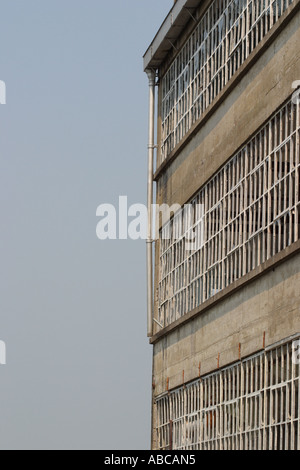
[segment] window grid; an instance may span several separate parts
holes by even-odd
[[[162,79],[162,141],[159,165],[163,162],[188,131],[218,95],[224,87],[294,0],[214,0]]]
[[[157,445],[159,450],[300,450],[300,424],[299,409],[300,405],[299,384],[300,380],[299,367],[293,360],[292,340],[269,351],[260,353],[234,365],[202,378],[186,386],[175,390],[156,400],[157,410]]]
[[[191,202],[187,213],[182,209],[160,230],[160,252],[158,302],[158,321],[164,326],[169,325],[260,265],[299,239],[300,208],[299,203],[299,138],[300,134],[299,119],[299,108],[290,102],[279,110],[259,132],[202,188]],[[196,240],[203,236],[202,243],[194,250],[187,250],[187,233],[178,236],[180,226],[185,226],[187,220],[188,232],[194,231]]]

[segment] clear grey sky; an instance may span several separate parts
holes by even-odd
[[[0,208],[1,212],[0,259],[0,339],[7,344],[7,366],[0,366],[0,449],[137,449],[150,447],[151,348],[146,337],[145,242],[119,241],[100,242],[96,237],[96,207],[103,203],[117,203],[119,195],[128,195],[130,204],[146,202],[148,83],[142,69],[142,56],[172,5],[173,0],[2,0],[0,22],[0,78],[7,84],[7,105],[0,107]]]

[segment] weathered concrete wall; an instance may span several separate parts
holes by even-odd
[[[167,381],[170,389],[182,386],[184,370],[184,381],[188,382],[198,377],[201,362],[201,376],[217,369],[219,355],[219,366],[222,367],[238,360],[240,343],[242,358],[262,349],[264,331],[266,346],[296,333],[300,332],[300,254],[295,254],[273,270],[268,272],[210,308],[156,341],[154,345],[153,368],[155,388],[153,393],[154,397],[166,391]],[[176,158],[158,178],[157,202],[171,205],[175,203],[185,204],[240,147],[246,143],[249,139],[292,94],[292,83],[300,78],[300,13],[296,13],[288,25],[265,51],[249,71],[193,137],[182,149]],[[159,243],[156,243],[155,272],[156,297],[155,302],[155,314],[157,311],[157,289],[158,281]],[[155,333],[159,332],[159,327],[155,327]]]
[[[296,333],[300,332],[300,254],[295,254],[273,270],[266,273],[186,323],[158,339],[154,342],[153,371],[155,387],[153,394],[155,397],[166,391],[167,383],[170,389],[182,386],[183,378],[186,383],[198,377],[201,362],[201,376],[217,369],[219,356],[219,366],[222,367],[238,360],[240,343],[242,358],[262,349],[264,331],[266,346]],[[297,12],[287,26],[280,33],[248,72],[203,125],[196,134],[182,149],[176,158],[158,177],[157,204],[185,204],[215,173],[269,118],[293,93],[292,84],[295,80],[300,80],[300,13]],[[157,296],[159,251],[159,242],[156,242],[155,283],[156,288],[155,315],[157,311]],[[155,326],[155,334],[161,330]]]

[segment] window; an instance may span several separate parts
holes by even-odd
[[[285,343],[209,375],[186,386],[172,391],[156,399],[157,413],[157,448],[161,450],[300,450],[299,390],[299,366],[293,362],[293,341]]]
[[[214,0],[162,79],[162,133],[161,160],[158,164],[162,163],[198,119],[219,94],[224,87],[294,0]]]

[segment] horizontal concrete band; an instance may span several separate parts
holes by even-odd
[[[271,258],[266,262],[259,266],[255,269],[214,296],[203,304],[182,317],[153,336],[150,340],[150,344],[154,344],[167,335],[187,323],[191,320],[202,314],[221,302],[236,292],[249,285],[249,283],[253,282],[295,255],[300,252],[300,240],[299,240]]]
[[[233,90],[259,59],[275,40],[300,9],[300,0],[295,0],[295,2],[289,6],[287,10],[252,53],[229,83],[224,88],[215,101],[211,104],[198,121],[193,126],[177,146],[155,172],[153,180],[157,182],[184,148],[192,139],[206,122],[207,122]],[[248,138],[252,138],[251,134]]]
[[[287,337],[275,343],[273,343],[267,346],[263,344],[261,348],[254,353],[246,356],[241,355],[239,359],[234,361],[230,364],[212,370],[208,373],[201,375],[201,370],[199,370],[198,376],[191,380],[175,387],[169,388],[161,393],[161,394],[154,397],[155,401],[157,401],[173,392],[183,388],[192,384],[198,381],[198,380],[202,380],[212,375],[217,373],[221,373],[228,368],[235,366],[252,358],[264,352],[268,353],[269,352],[277,348],[285,345],[291,342],[300,340],[300,333],[298,332],[288,337]],[[154,389],[154,383],[153,386]]]

